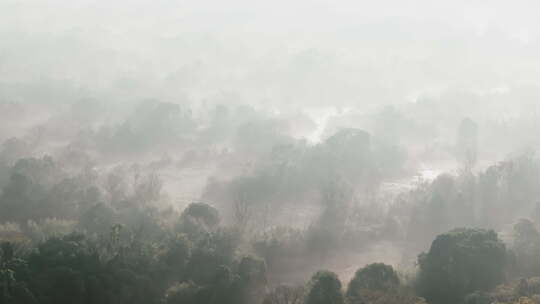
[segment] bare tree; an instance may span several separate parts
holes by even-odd
[[[252,211],[249,204],[246,193],[242,191],[237,193],[237,196],[234,202],[234,214],[235,222],[240,230],[244,231],[248,224],[252,216]]]
[[[299,304],[303,303],[304,296],[305,292],[303,287],[301,286],[296,287],[284,285],[280,285],[273,290],[267,294],[262,304]]]

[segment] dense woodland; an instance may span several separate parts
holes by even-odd
[[[409,180],[415,164],[409,144],[419,137],[428,142],[436,136],[411,125],[404,108],[384,108],[366,117],[366,126],[374,126],[369,132],[355,127],[339,128],[316,144],[291,135],[294,126],[307,124],[296,116],[285,118],[248,106],[217,105],[197,113],[171,103],[148,100],[136,103],[131,113],[115,123],[105,122],[95,102],[83,101],[62,107],[44,123],[29,128],[26,134],[4,140],[0,152],[1,303],[250,303],[278,304],[347,303],[522,303],[540,300],[540,234],[536,228],[540,220],[540,161],[531,150],[478,169],[480,125],[469,118],[456,121],[454,141],[426,153],[433,158],[452,157],[459,170],[428,177]],[[190,201],[169,185],[175,177],[167,177],[170,171],[203,170],[213,166],[198,199]],[[3,107],[16,112],[33,107],[4,102]],[[388,187],[405,179],[402,187]],[[82,112],[86,120],[76,119]],[[384,255],[390,249],[394,257]]]
[[[540,304],[540,25],[538,1],[326,0],[196,0],[0,0],[0,304]]]

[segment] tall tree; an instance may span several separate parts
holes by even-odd
[[[428,302],[435,304],[448,304],[459,303],[466,295],[476,291],[482,291],[487,290],[502,282],[507,258],[507,252],[504,244],[493,230],[459,228],[440,235],[434,240],[429,251],[420,255],[418,261],[420,268],[418,279],[418,291],[421,296],[425,297]]]

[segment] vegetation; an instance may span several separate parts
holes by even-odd
[[[365,125],[333,126],[331,121],[318,141],[309,141],[304,137],[315,123],[304,116],[291,118],[250,106],[218,104],[194,110],[174,103],[146,100],[125,107],[123,115],[114,115],[92,104],[75,103],[21,136],[6,138],[0,148],[0,303],[59,304],[137,304],[445,304],[536,303],[540,297],[540,234],[536,228],[540,223],[540,161],[533,151],[523,151],[486,167],[480,137],[484,122],[460,116],[453,118],[451,135],[440,147],[422,146],[422,153],[415,144],[425,141],[435,146],[436,123],[418,113],[437,118],[437,102],[420,102],[408,107],[384,107],[359,118]],[[439,152],[458,169],[426,178],[418,178],[419,160],[433,163]],[[82,120],[63,133],[57,128],[68,120],[65,115]]]
[[[457,229],[438,236],[433,242],[429,252],[419,255],[419,265],[418,284],[419,294],[425,297],[428,302],[445,304],[462,302],[465,296],[476,291],[487,291],[503,282],[504,278],[507,255],[505,246],[498,238],[496,232],[479,229]]]

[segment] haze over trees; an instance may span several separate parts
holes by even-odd
[[[0,304],[521,304],[540,303],[540,173],[538,108],[540,97],[538,4],[530,2],[416,0],[408,3],[392,0],[364,3],[342,0],[204,1],[1,0],[0,9]]]

